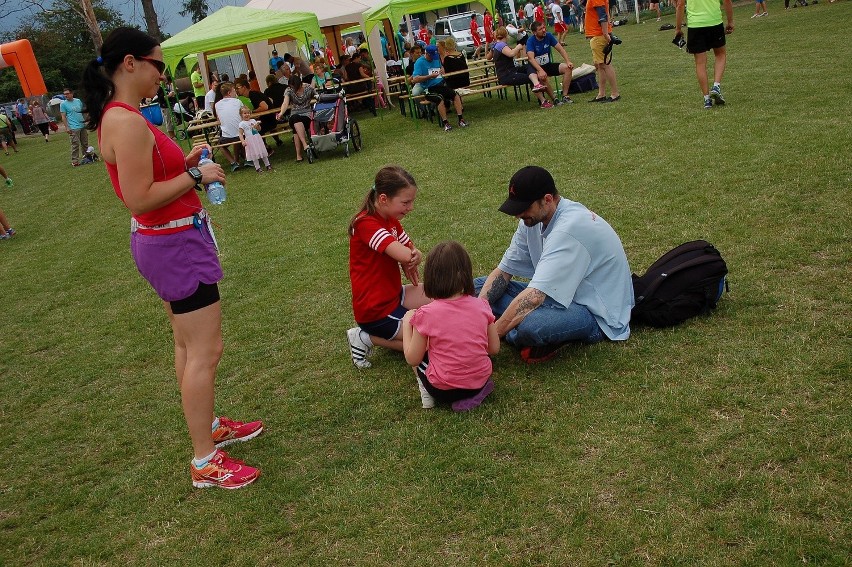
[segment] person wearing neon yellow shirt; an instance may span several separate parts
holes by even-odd
[[[206,91],[202,76],[199,69],[198,64],[194,64],[190,77],[190,80],[196,101],[196,107],[200,109],[204,108],[205,103],[204,99]]]
[[[690,0],[687,7],[688,31],[686,47],[688,52],[694,55],[697,78],[704,97],[704,109],[711,109],[713,105],[725,105],[725,100],[722,94],[721,83],[726,63],[726,35],[731,34],[734,29],[732,0]],[[683,21],[685,0],[677,0],[676,17],[676,41],[682,38],[681,26]],[[712,88],[708,88],[707,65],[707,51],[712,49],[714,54],[714,82]],[[724,8],[727,23],[723,26],[722,7]]]

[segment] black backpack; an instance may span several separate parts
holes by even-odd
[[[703,240],[697,240],[680,245],[665,254],[652,264],[642,277],[632,274],[635,302],[631,314],[631,322],[656,327],[674,326],[694,316],[707,313],[716,307],[718,301],[727,287],[727,266],[719,251],[711,244]]]

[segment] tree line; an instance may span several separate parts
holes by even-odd
[[[102,38],[118,27],[131,25],[118,11],[109,6],[107,0],[55,0],[32,7],[30,14],[22,17],[18,26],[13,30],[0,34],[0,42],[5,43],[26,37],[31,43],[49,93],[60,93],[65,86],[78,90],[84,67],[96,56],[102,42]],[[15,72],[11,68],[0,72],[0,102],[14,100],[24,95]],[[159,27],[159,19],[152,0],[140,0],[148,33],[162,41],[168,37]],[[179,13],[183,16],[190,16],[194,24],[207,16],[210,8],[205,0],[185,0]],[[21,11],[24,4],[18,1],[0,0],[0,18],[5,18]]]

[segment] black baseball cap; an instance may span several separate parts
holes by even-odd
[[[511,216],[516,216],[524,212],[533,203],[541,199],[548,194],[556,194],[556,188],[554,180],[550,173],[542,167],[529,165],[517,171],[510,180],[508,192],[508,197],[499,208],[500,211]]]

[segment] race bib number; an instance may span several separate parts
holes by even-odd
[[[431,68],[430,71],[430,75],[434,77],[440,76],[440,73],[441,69],[439,68]]]
[[[549,63],[550,62],[550,58],[549,54],[544,54],[535,57],[536,61],[541,65],[545,65]]]

